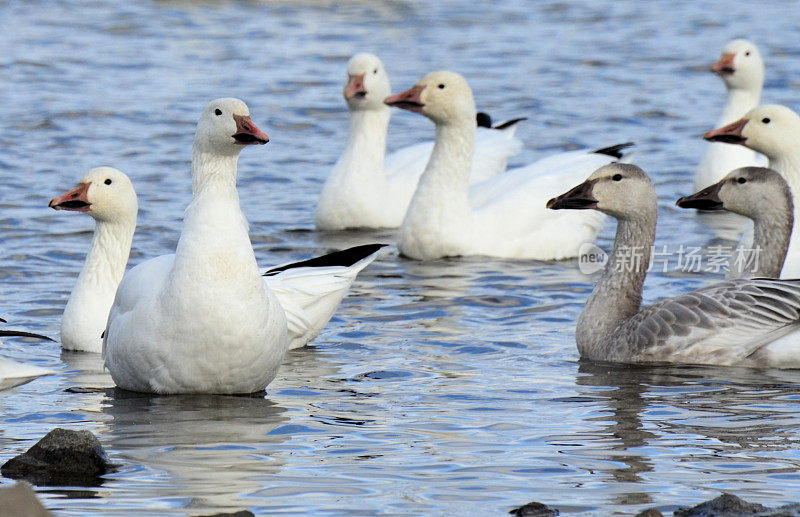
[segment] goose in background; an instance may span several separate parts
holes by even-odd
[[[32,365],[25,364],[6,358],[0,357],[0,391],[6,390],[21,385],[25,384],[39,377],[43,376],[57,374],[52,370]],[[39,334],[24,331],[12,330],[0,330],[0,338],[5,337],[24,337],[52,341],[49,337]],[[6,319],[0,318],[0,323],[6,323]]]
[[[522,168],[517,168],[470,186],[468,181],[476,132],[474,123],[476,112],[472,92],[465,79],[457,73],[441,71],[428,74],[409,90],[385,99],[386,104],[424,115],[436,124],[436,135],[434,148],[399,231],[398,247],[403,255],[414,259],[427,260],[450,256],[475,255],[546,260],[561,259],[577,256],[582,245],[593,241],[605,217],[599,213],[558,213],[545,210],[545,201],[584,177],[599,166],[620,159],[623,149],[633,144],[623,144],[596,151],[573,151],[548,157]]]
[[[433,142],[424,142],[400,149],[385,156],[388,125],[391,113],[382,100],[391,93],[389,77],[378,57],[367,53],[353,55],[348,63],[347,78],[343,93],[349,109],[349,127],[346,147],[326,181],[319,200],[315,216],[316,226],[318,230],[341,230],[349,228],[397,228],[401,223],[417,184],[433,148]],[[470,175],[470,183],[481,181],[504,171],[509,157],[519,153],[522,145],[514,136],[516,124],[525,118],[514,119],[492,127],[491,118],[485,114],[473,118],[473,125],[478,124],[473,166]]]
[[[709,131],[703,136],[708,141],[742,145],[765,155],[769,160],[769,168],[779,172],[787,182],[792,193],[794,212],[793,216],[795,221],[800,220],[800,203],[796,202],[800,193],[800,116],[787,107],[778,105],[762,105],[751,110],[740,119],[723,127]],[[780,278],[800,278],[800,233],[793,231],[784,265]]]
[[[743,167],[733,171],[720,181],[692,195],[679,198],[676,203],[678,207],[712,211],[727,210],[749,218],[754,222],[754,239],[751,249],[757,250],[753,256],[739,264],[739,268],[732,274],[742,277],[756,277],[779,278],[788,248],[794,221],[792,196],[788,185],[780,174],[770,169],[758,167]],[[731,264],[732,271],[737,264]]]
[[[618,220],[613,249],[603,272],[578,319],[575,334],[576,343],[581,356],[593,360],[627,363],[674,363],[791,368],[800,367],[800,342],[794,334],[800,324],[800,280],[744,279],[723,282],[660,301],[641,309],[642,290],[651,255],[643,252],[641,260],[631,261],[630,249],[650,250],[654,244],[657,214],[657,199],[651,180],[642,169],[630,164],[615,163],[602,167],[590,175],[586,181],[547,203],[548,209],[599,210]]]
[[[291,339],[287,332],[287,315],[278,298],[265,281],[258,267],[248,233],[248,224],[240,208],[236,182],[238,157],[244,146],[268,143],[268,137],[251,121],[248,106],[238,99],[217,99],[208,104],[198,122],[192,154],[193,198],[185,213],[183,229],[174,255],[165,255],[139,264],[124,275],[109,314],[103,345],[105,364],[117,386],[133,391],[167,394],[192,393],[242,394],[262,391],[275,376]],[[355,268],[365,266],[378,250],[368,249],[349,257]],[[308,290],[319,278],[286,278],[281,287],[296,285]],[[323,314],[330,306],[322,302],[321,307],[310,305],[309,314]],[[298,275],[303,266],[282,268],[286,275]],[[292,298],[293,305],[302,306],[298,298]],[[305,333],[313,337],[316,328]]]
[[[756,45],[748,40],[736,39],[726,44],[719,60],[710,67],[711,71],[720,77],[725,84],[727,95],[722,113],[717,122],[716,127],[726,125],[740,118],[751,109],[759,105],[764,79],[764,62]],[[719,181],[731,171],[736,168],[754,165],[766,165],[766,160],[751,150],[727,146],[717,143],[710,143],[701,161],[694,178],[694,190],[698,191]]]
[[[68,301],[61,319],[61,346],[66,350],[84,351],[98,353],[102,351],[102,333],[106,326],[110,309],[120,282],[125,272],[137,221],[138,203],[134,188],[128,176],[116,169],[109,167],[98,167],[86,172],[74,189],[49,201],[49,208],[86,213],[94,219],[96,226],[89,252]]]
[[[64,349],[100,353],[102,349],[102,336],[117,289],[125,271],[136,226],[138,206],[136,193],[130,178],[119,170],[109,167],[98,167],[87,172],[74,189],[50,201],[49,206],[57,210],[83,212],[94,218],[96,227],[90,250],[63,314],[61,324],[61,342]],[[277,297],[286,314],[291,349],[301,347],[317,336],[330,319],[359,272],[377,257],[377,252],[384,245],[372,244],[359,246],[301,262],[273,268],[264,274],[263,280]]]

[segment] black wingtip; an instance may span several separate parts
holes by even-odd
[[[635,142],[626,142],[603,148],[593,151],[594,154],[600,154],[610,156],[619,159],[623,157],[624,155],[623,151],[635,145]]]
[[[269,270],[262,276],[272,276],[284,271],[291,269],[303,267],[323,267],[336,266],[349,267],[369,256],[375,253],[380,249],[388,245],[386,244],[368,244],[353,247],[306,260],[281,266]]]
[[[5,319],[1,318],[0,319],[0,323],[7,323],[7,321]]]
[[[53,338],[39,334],[21,331],[7,330],[0,330],[0,337],[26,337],[40,339],[49,341],[54,342]]]
[[[521,117],[513,119],[500,123],[492,129],[499,130],[504,130],[509,128],[513,126],[522,121],[527,120],[528,117]]]
[[[492,128],[492,120],[489,114],[482,112],[478,112],[476,116],[477,126],[479,127]]]

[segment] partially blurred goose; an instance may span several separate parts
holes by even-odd
[[[725,104],[721,115],[717,121],[717,127],[728,124],[740,118],[751,109],[759,105],[764,79],[764,63],[758,48],[753,42],[743,39],[735,39],[726,44],[718,61],[711,65],[711,71],[723,80],[727,92]],[[717,143],[710,143],[695,174],[694,189],[698,191],[720,180],[732,170],[741,167],[755,165],[766,165],[766,160],[751,150],[724,145]]]

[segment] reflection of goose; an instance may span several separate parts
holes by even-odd
[[[282,461],[271,458],[284,453],[282,444],[290,435],[278,429],[289,420],[283,408],[263,397],[202,395],[152,396],[116,390],[110,392],[101,410],[109,417],[104,423],[108,428],[102,434],[115,456],[130,469],[126,476],[127,482],[117,488],[123,492],[130,490],[127,495],[133,504],[146,493],[146,500],[175,500],[176,489],[191,512],[232,511],[251,507],[254,499],[247,497],[264,486],[269,475],[278,471]],[[119,500],[124,501],[127,496],[120,496]]]
[[[794,431],[800,423],[793,391],[800,380],[800,372],[789,370],[772,370],[736,369],[733,376],[729,368],[672,365],[649,367],[600,363],[581,360],[575,381],[579,388],[578,393],[592,408],[583,412],[591,416],[585,423],[592,429],[581,433],[581,447],[573,452],[584,465],[588,459],[600,461],[618,460],[626,464],[624,468],[611,467],[605,471],[613,480],[634,483],[629,488],[624,485],[618,487],[615,504],[674,504],[673,500],[655,498],[641,488],[642,477],[650,484],[662,482],[670,483],[678,469],[708,473],[700,483],[715,491],[722,487],[742,486],[741,467],[746,463],[749,472],[762,474],[748,477],[746,483],[751,490],[760,483],[769,491],[773,474],[783,469],[793,473],[797,468],[786,451],[792,447]],[[691,459],[686,454],[687,448],[692,450]],[[598,411],[605,415],[598,418]]]

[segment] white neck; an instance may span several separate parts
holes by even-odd
[[[136,216],[128,220],[115,222],[97,221],[91,247],[81,272],[62,316],[61,334],[62,346],[67,349],[75,349],[100,353],[102,345],[101,334],[105,326],[119,284],[125,272],[136,224]]]
[[[474,121],[437,124],[434,148],[413,197],[400,230],[399,241],[401,252],[409,256],[424,259],[430,252],[438,256],[447,256],[450,252],[448,246],[456,239],[468,238],[471,216],[468,199],[469,193],[469,177],[471,168],[476,127]]]
[[[731,88],[727,90],[727,96],[725,105],[721,116],[718,121],[718,127],[729,124],[743,117],[749,111],[759,105],[761,94],[761,86],[757,88],[745,89]]]
[[[388,106],[383,108],[364,110],[350,110],[348,137],[345,151],[339,159],[332,174],[342,176],[338,181],[368,183],[384,179],[383,174],[387,133],[390,116],[390,110]]]
[[[171,283],[183,280],[200,281],[212,284],[218,281],[223,284],[234,277],[240,278],[258,276],[258,270],[248,232],[249,228],[245,217],[241,210],[236,185],[238,154],[220,154],[193,150],[192,166],[194,198],[185,211],[183,230],[176,251],[174,269],[185,268],[186,276],[172,274]],[[208,271],[220,271],[219,275],[208,275]]]

